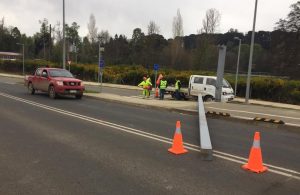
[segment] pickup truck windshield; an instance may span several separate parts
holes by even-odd
[[[49,70],[49,73],[51,77],[61,77],[74,78],[74,77],[69,71],[65,70]]]
[[[223,87],[226,88],[231,88],[231,86],[224,78],[223,80]]]

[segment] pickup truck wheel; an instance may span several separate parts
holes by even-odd
[[[82,99],[83,94],[82,96],[82,94],[78,95],[75,95],[75,98],[78,99]]]
[[[204,101],[207,102],[212,102],[213,101],[213,97],[208,95],[204,97]]]
[[[55,91],[54,86],[51,85],[49,88],[48,92],[49,96],[51,99],[55,99],[57,96]]]
[[[28,86],[28,90],[29,94],[30,94],[34,95],[35,91],[35,89],[33,87],[32,83],[29,83]]]

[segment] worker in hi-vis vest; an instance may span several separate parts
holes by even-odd
[[[149,87],[153,86],[152,85],[151,82],[147,81],[147,78],[145,77],[143,77],[143,80],[138,86],[143,88],[143,98],[147,97],[148,99],[150,95],[149,91]]]
[[[180,92],[181,87],[181,83],[179,79],[174,79],[176,80],[175,87],[175,96],[177,100],[180,100],[181,99]]]
[[[164,98],[165,91],[167,87],[167,80],[162,76],[161,75],[160,84],[159,82],[160,96],[160,100],[163,100]]]
[[[146,75],[146,81],[148,84],[148,97],[151,95],[152,87],[151,77],[148,75]]]

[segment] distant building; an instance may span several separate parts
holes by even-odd
[[[21,58],[22,56],[22,54],[21,53],[7,52],[1,52],[0,50],[0,60],[16,60]]]

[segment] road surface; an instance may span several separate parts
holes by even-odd
[[[85,98],[78,100],[71,98],[50,99],[44,94],[29,95],[24,87],[13,82],[7,81],[0,81],[0,133],[0,194],[299,194],[300,149],[300,134],[297,129],[287,130],[282,127],[266,127],[251,123],[221,119],[208,119],[208,123],[215,155],[212,162],[202,161],[198,150],[199,140],[198,117],[160,110],[154,110]],[[270,165],[270,171],[263,174],[255,174],[242,170],[240,162],[248,156],[255,130],[260,131],[264,162]],[[181,156],[175,156],[167,152],[175,129],[176,120],[181,120],[184,140],[188,146],[189,153]]]

